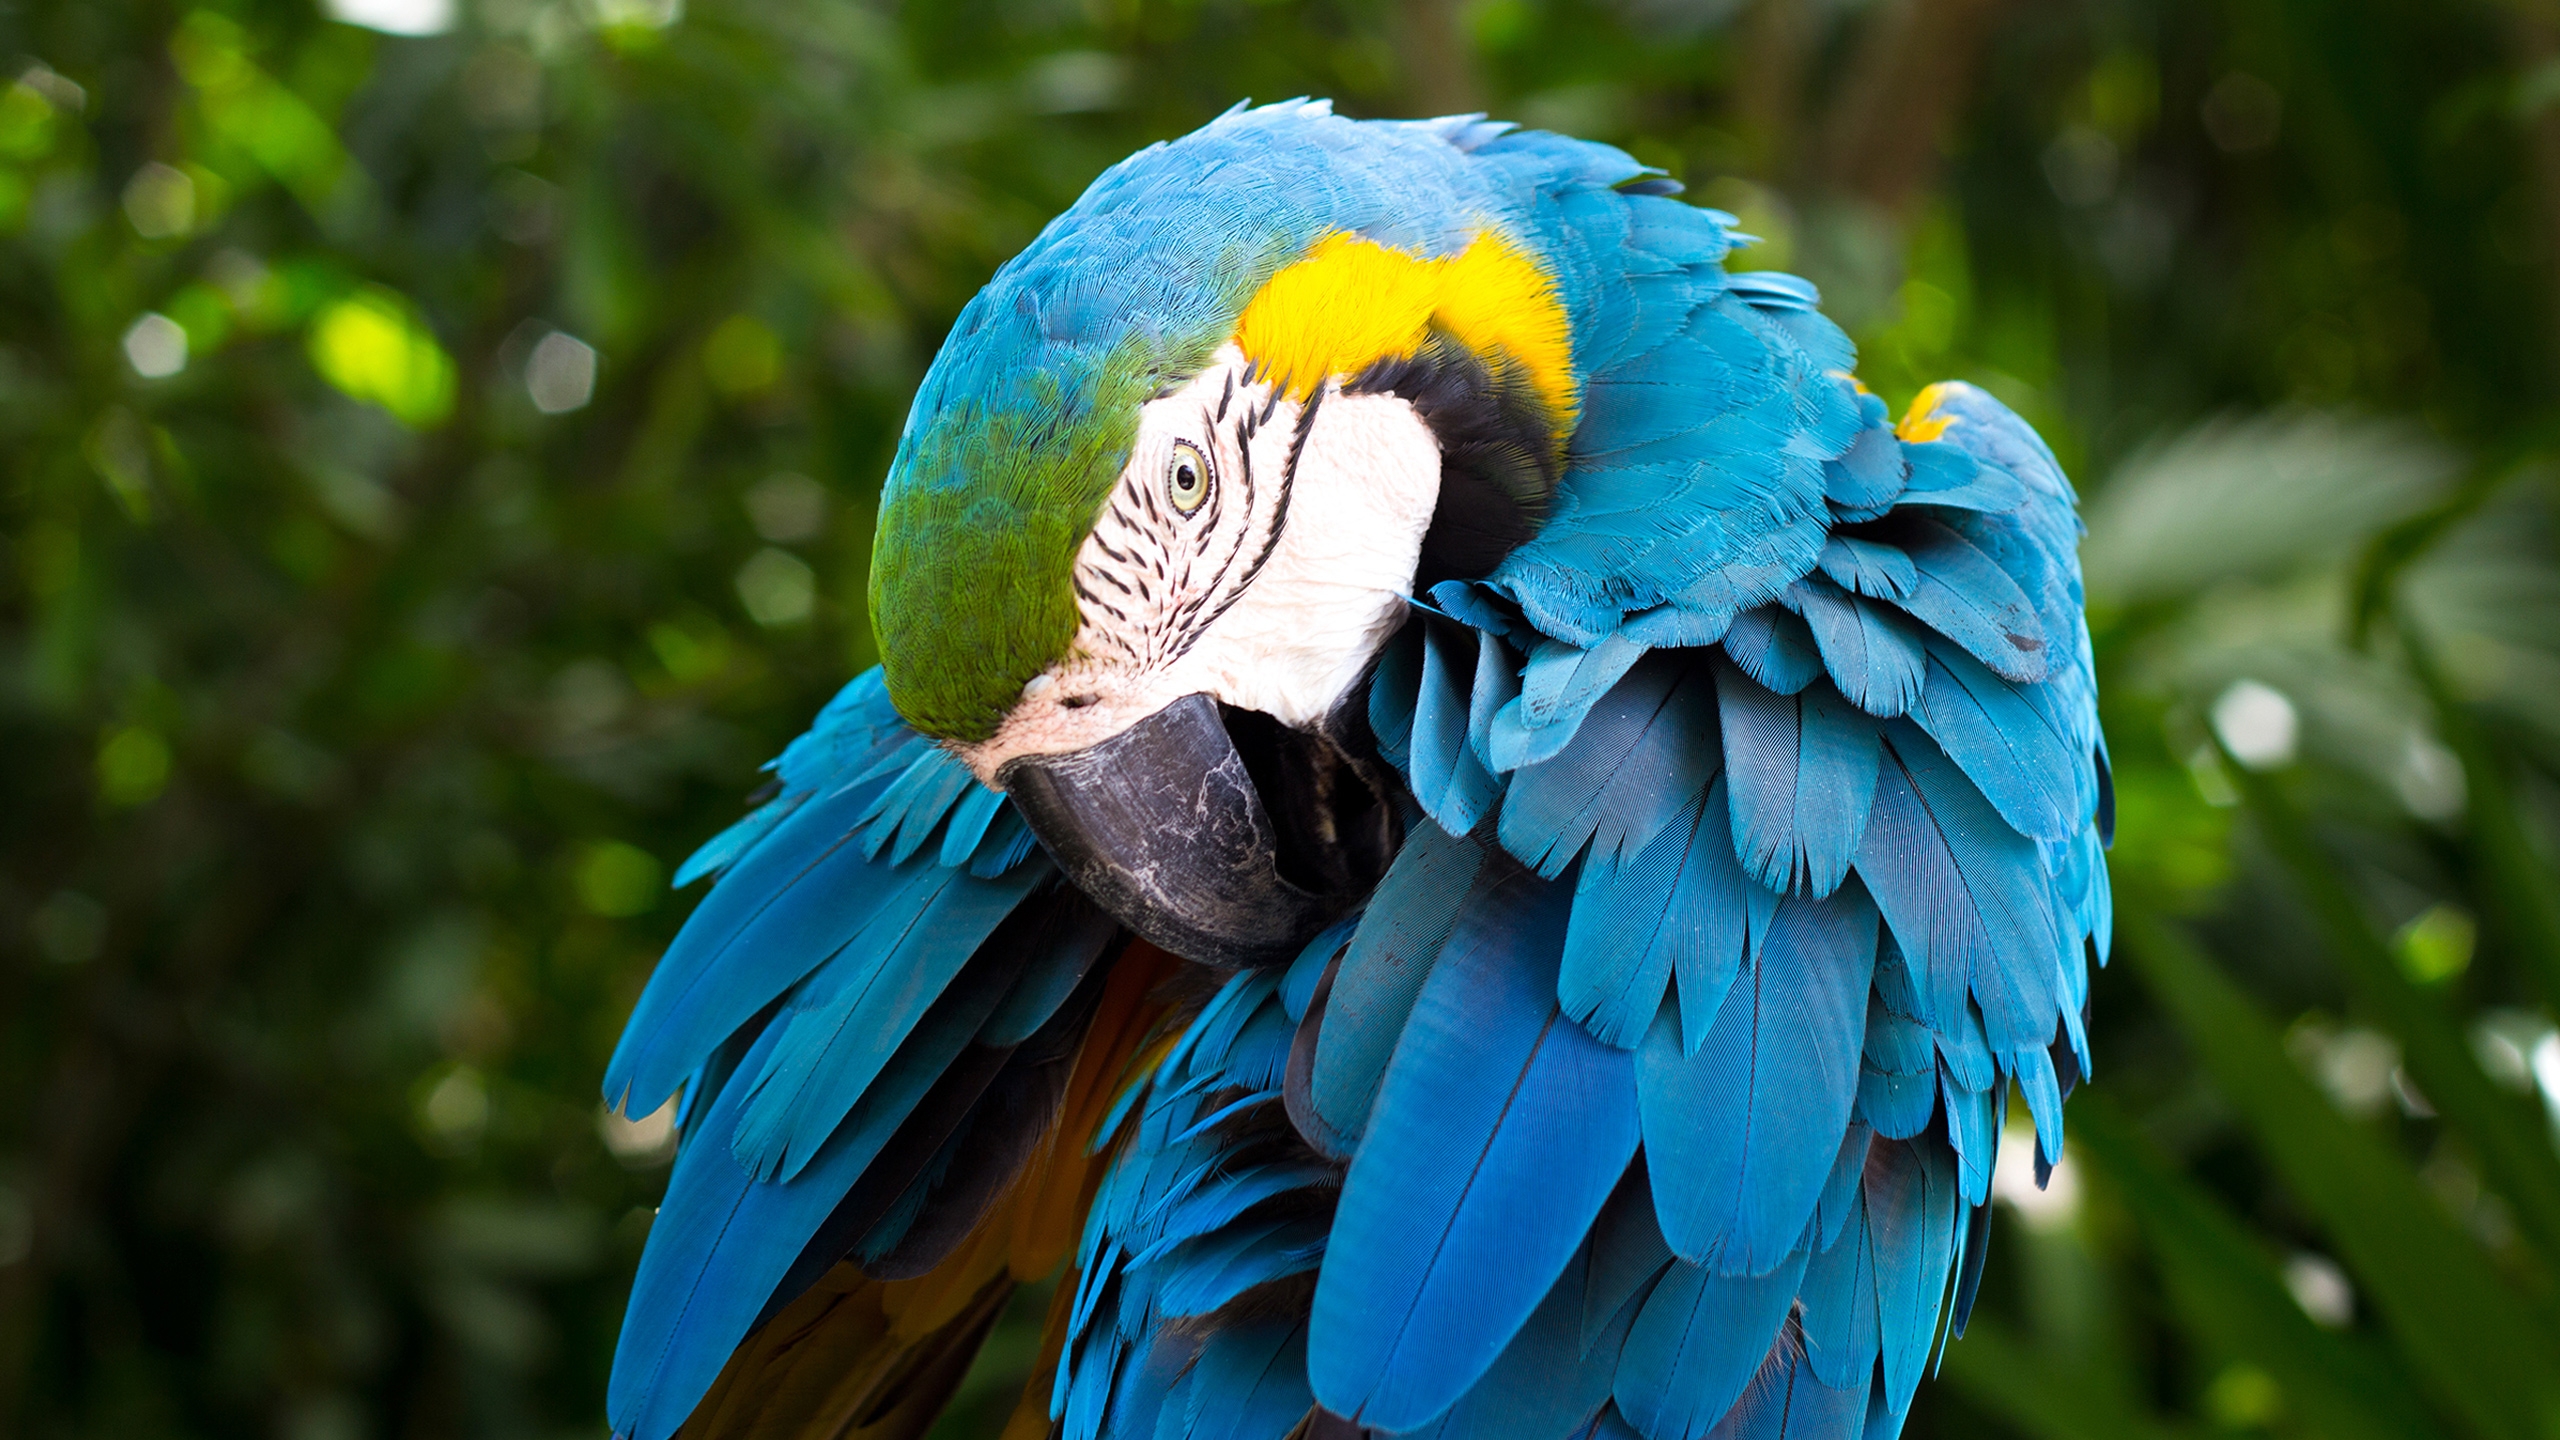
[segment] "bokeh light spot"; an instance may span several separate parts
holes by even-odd
[[[147,379],[167,378],[183,371],[188,361],[189,343],[186,330],[170,317],[149,311],[132,323],[122,337],[122,349],[136,374]]]
[[[102,743],[96,763],[101,796],[110,804],[119,807],[136,807],[158,797],[166,786],[173,765],[168,743],[151,728],[137,725],[117,729]]]
[[[451,413],[455,382],[455,365],[405,298],[377,287],[360,291],[324,307],[311,327],[308,349],[314,365],[324,379],[350,397],[378,405],[414,429],[438,424]]]
[[[554,331],[544,336],[534,347],[527,361],[525,379],[528,392],[536,408],[547,414],[561,414],[587,406],[594,392],[598,357],[593,347],[563,332]]]
[[[581,903],[592,913],[610,918],[628,918],[654,909],[664,890],[664,869],[655,857],[637,847],[621,841],[606,841],[587,846],[575,868],[575,884]]]
[[[737,574],[736,589],[747,612],[760,626],[775,627],[806,621],[815,606],[815,574],[805,562],[783,550],[767,547],[750,558]]]
[[[2291,701],[2280,691],[2253,679],[2239,679],[2226,688],[2212,705],[2211,718],[2216,735],[2233,758],[2251,770],[2273,770],[2289,764],[2295,759],[2299,736],[2299,716]]]

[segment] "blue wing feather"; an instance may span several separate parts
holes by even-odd
[[[1517,870],[1468,907],[1417,1001],[1344,1186],[1313,1304],[1309,1367],[1316,1397],[1332,1411],[1376,1428],[1407,1431],[1431,1421],[1473,1385],[1527,1319],[1576,1250],[1637,1145],[1632,1056],[1597,1042],[1557,1013],[1554,980],[1571,891]]]
[[[765,803],[697,849],[678,868],[670,885],[679,890],[702,878],[726,870],[746,853],[756,847],[780,822],[808,800],[807,794],[780,796]]]
[[[1906,713],[1921,698],[1926,676],[1927,656],[1922,633],[1915,624],[1886,604],[1815,581],[1806,581],[1791,589],[1788,599],[1809,627],[1826,670],[1844,696],[1870,715],[1889,717]]]
[[[1423,628],[1423,651],[1411,733],[1409,778],[1417,803],[1452,834],[1466,834],[1488,810],[1499,795],[1499,784],[1481,761],[1469,735],[1474,680],[1460,681],[1480,668],[1478,655],[1457,653],[1465,631],[1426,622]]]
[[[1862,1375],[1844,1389],[1825,1384],[1809,1363],[1806,1340],[1799,1325],[1789,1323],[1734,1407],[1712,1432],[1715,1440],[1849,1440],[1863,1431],[1869,1406],[1869,1377]]]
[[[1858,867],[1913,971],[1921,1021],[1943,1036],[1960,1024],[1968,994],[1980,1001],[1993,1050],[2006,1052],[2048,1041],[2059,1018],[2055,985],[2062,947],[2034,843],[2011,830],[1925,735],[1890,730],[1871,817]]]
[[[2085,751],[2052,725],[2050,716],[2026,697],[2043,686],[2017,688],[1950,643],[1931,640],[1927,685],[1910,718],[1942,748],[2014,831],[2034,839],[2065,839],[2090,826],[2095,794],[2087,793]]]
[[[1937,520],[1914,516],[1904,522],[1908,529],[1903,548],[1913,562],[1918,577],[1910,595],[1898,601],[1910,614],[1962,646],[2002,677],[2027,683],[2043,679],[2048,666],[2048,646],[2040,617],[2017,582],[1963,535]]]
[[[876,914],[910,902],[919,907],[942,882],[942,871],[928,864],[898,869],[872,866],[850,842],[853,819],[873,796],[858,789],[817,798],[799,808],[722,876],[660,960],[606,1070],[607,1099],[647,1110],[673,1092],[719,1043],[842,947]]]
[[[1315,1053],[1310,1089],[1314,1118],[1330,1132],[1318,1142],[1335,1153],[1347,1153],[1363,1131],[1398,1040],[1436,955],[1473,896],[1488,857],[1482,846],[1429,826],[1416,828],[1371,899],[1338,972]]]
[[[1764,606],[1744,612],[1735,618],[1723,639],[1724,651],[1742,671],[1764,687],[1783,695],[1794,695],[1825,675],[1824,661],[1815,637],[1802,618],[1776,606]]]
[[[1809,1243],[1818,1251],[1827,1250],[1836,1244],[1858,1202],[1866,1160],[1873,1143],[1872,1127],[1853,1119],[1847,1127],[1818,1201]]]
[[[1417,1431],[1401,1433],[1397,1440],[1562,1440],[1580,1433],[1608,1402],[1618,1352],[1633,1312],[1615,1313],[1594,1345],[1583,1344],[1584,1289],[1579,1258],[1561,1277],[1485,1375],[1439,1420]]]
[[[1645,648],[1614,634],[1587,649],[1550,639],[1533,648],[1527,665],[1519,672],[1516,702],[1506,699],[1492,715],[1481,757],[1493,771],[1508,771],[1552,758],[1570,744],[1587,715],[1645,653]]]
[[[1223,1327],[1206,1342],[1166,1405],[1154,1433],[1156,1440],[1282,1440],[1306,1414],[1310,1404],[1305,1377],[1306,1327],[1302,1320],[1272,1317]]]
[[[1812,686],[1793,696],[1772,693],[1732,666],[1718,667],[1717,684],[1737,855],[1747,872],[1767,888],[1783,893],[1801,888],[1816,898],[1830,894],[1845,878],[1867,823],[1876,786],[1878,743],[1874,721],[1853,711],[1828,685]]]
[[[1865,1181],[1865,1215],[1877,1284],[1877,1305],[1885,1399],[1896,1414],[1906,1409],[1921,1377],[1936,1334],[1962,1216],[1951,1153],[1926,1138],[1909,1141],[1879,1141],[1872,1151]]]
[[[1687,1262],[1676,1263],[1647,1297],[1621,1353],[1613,1389],[1616,1404],[1630,1423],[1650,1440],[1702,1440],[1739,1397],[1763,1361],[1795,1301],[1808,1257],[1799,1249],[1771,1271],[1755,1277],[1726,1276]]]
[[[1860,395],[1860,413],[1867,426],[1841,456],[1825,464],[1825,494],[1837,519],[1867,519],[1884,513],[1902,493],[1909,473],[1902,448],[1885,419],[1887,411],[1879,397]]]
[[[1942,1069],[1941,1090],[1949,1141],[1956,1158],[1958,1191],[1968,1204],[1986,1203],[1996,1155],[1998,1134],[1994,1112],[1996,1101],[1993,1089],[1966,1089],[1951,1071]]]
[[[967,770],[949,753],[918,738],[908,748],[909,760],[887,789],[881,792],[856,820],[866,859],[877,859],[884,848],[889,849],[891,865],[902,864],[914,855],[974,784]]]
[[[1828,539],[1817,561],[1820,572],[1846,590],[1868,598],[1899,601],[1911,595],[1919,584],[1918,570],[1908,554],[1899,548],[1868,538],[1833,533]]]
[[[1853,1189],[1840,1236],[1810,1259],[1800,1295],[1807,1354],[1817,1376],[1826,1384],[1842,1388],[1864,1381],[1873,1370],[1881,1350],[1875,1257],[1868,1233],[1863,1187]],[[1863,1182],[1865,1165],[1862,1153],[1857,1177]]]
[[[1632,1319],[1631,1305],[1676,1259],[1661,1234],[1643,1161],[1640,1155],[1593,1224],[1583,1289],[1580,1345],[1586,1353],[1600,1349],[1613,1320]],[[1616,1349],[1605,1349],[1603,1355],[1614,1363]]]
[[[1613,860],[1643,848],[1707,785],[1719,764],[1713,691],[1702,669],[1663,657],[1633,668],[1595,709],[1560,753],[1512,773],[1503,798],[1498,835],[1505,849],[1546,878],[1557,878],[1596,836],[1599,853]]]
[[[1665,1236],[1676,1255],[1724,1274],[1763,1274],[1793,1251],[1831,1172],[1857,1091],[1860,1041],[1877,944],[1876,911],[1861,889],[1850,887],[1821,902],[1792,898],[1781,904],[1756,963],[1732,988],[1702,1048],[1686,1055],[1667,1012],[1644,1039],[1635,1074],[1654,1198]]]
[[[739,1163],[760,1177],[789,1179],[797,1175],[886,1063],[895,1048],[994,930],[1050,872],[1045,862],[987,882],[944,871],[952,879],[902,927],[875,938],[869,931],[851,943],[871,950],[870,960],[833,991],[787,1007],[773,1024],[780,1034],[771,1058],[751,1082],[731,1147]],[[1003,992],[987,997],[990,1012]]]

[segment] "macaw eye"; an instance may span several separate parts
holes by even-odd
[[[1176,442],[1168,462],[1166,483],[1168,498],[1178,512],[1187,515],[1198,510],[1209,494],[1213,481],[1206,457],[1197,447],[1187,442]]]

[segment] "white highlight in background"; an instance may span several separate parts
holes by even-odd
[[[2299,737],[2299,718],[2293,703],[2281,692],[2257,680],[2244,678],[2231,683],[2212,704],[2211,719],[2215,732],[2234,759],[2251,770],[2274,770],[2294,761]]]
[[[2074,1221],[2080,1209],[2081,1191],[2074,1162],[2067,1149],[2041,1190],[2036,1184],[2035,1165],[2038,1141],[2031,1125],[2014,1122],[2004,1130],[1992,1184],[1992,1196],[2010,1205],[2030,1227],[2041,1230],[2066,1227]]]
[[[335,20],[385,33],[406,36],[436,35],[450,31],[457,21],[455,0],[326,0],[326,12]]]
[[[635,1118],[627,1118],[608,1107],[600,1109],[598,1123],[600,1137],[619,1163],[630,1169],[643,1169],[666,1163],[673,1155],[676,1144],[677,1097],[671,1097],[654,1110]]]
[[[174,320],[156,312],[147,312],[131,325],[122,338],[122,348],[131,366],[138,375],[148,379],[168,378],[182,371],[188,362],[189,348],[186,333]]]
[[[2347,1275],[2332,1258],[2310,1252],[2300,1252],[2287,1259],[2283,1271],[2284,1282],[2302,1310],[2316,1323],[2331,1329],[2342,1329],[2352,1322],[2354,1314],[2354,1289]]]
[[[563,332],[550,331],[533,347],[526,363],[525,384],[536,408],[547,414],[565,413],[584,407],[592,398],[597,373],[598,353],[589,345]]]

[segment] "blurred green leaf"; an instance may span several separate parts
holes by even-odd
[[[2235,766],[2233,772],[2264,837],[2293,879],[2364,1011],[2399,1040],[2411,1075],[2431,1106],[2478,1149],[2490,1180],[2513,1205],[2518,1218],[2548,1254],[2560,1256],[2560,1155],[2531,1106],[2492,1083],[2442,995],[2414,985],[2370,919],[2341,867],[2325,854],[2276,776]]]
[[[2302,1412],[2313,1433],[2339,1440],[2408,1440],[2437,1433],[2439,1427],[2387,1354],[2362,1339],[2326,1331],[2311,1320],[2246,1225],[2204,1190],[2180,1175],[2144,1140],[2105,1093],[2078,1095],[2071,1112],[2073,1154],[2086,1158],[2114,1186],[2159,1264],[2171,1295],[2183,1315],[2222,1352],[2247,1359],[2273,1380],[2284,1397]]]
[[[2514,789],[2513,768],[2496,755],[2478,722],[2444,677],[2431,644],[2412,617],[2401,615],[2398,635],[2407,663],[2435,709],[2439,729],[2460,761],[2465,781],[2468,846],[2475,855],[2500,924],[2540,987],[2545,1007],[2560,1010],[2560,871],[2539,853],[2520,815]]]
[[[1976,1316],[1962,1339],[1947,1346],[1940,1372],[1944,1381],[2025,1434],[2048,1440],[2172,1440],[2187,1432],[2115,1403],[2091,1403],[2106,1387],[2093,1385],[2031,1349],[1997,1320]]]
[[[2346,557],[2370,531],[2426,507],[2450,482],[2458,460],[2423,432],[2403,423],[2308,413],[2218,418],[2131,455],[2089,507],[2090,538],[2082,553],[2091,597],[2112,605],[2179,597],[2216,582],[2274,577],[2314,560]]]
[[[2149,992],[2176,1021],[2226,1101],[2239,1113],[2292,1189],[2333,1240],[2434,1400],[2475,1435],[2510,1440],[2541,1436],[2547,1415],[2560,1413],[2560,1371],[2549,1364],[2560,1338],[2492,1269],[2471,1242],[2454,1229],[2404,1161],[2334,1111],[2287,1057],[2275,1032],[2231,981],[2166,925],[2129,904],[2118,907],[2119,953],[2129,952]]]

